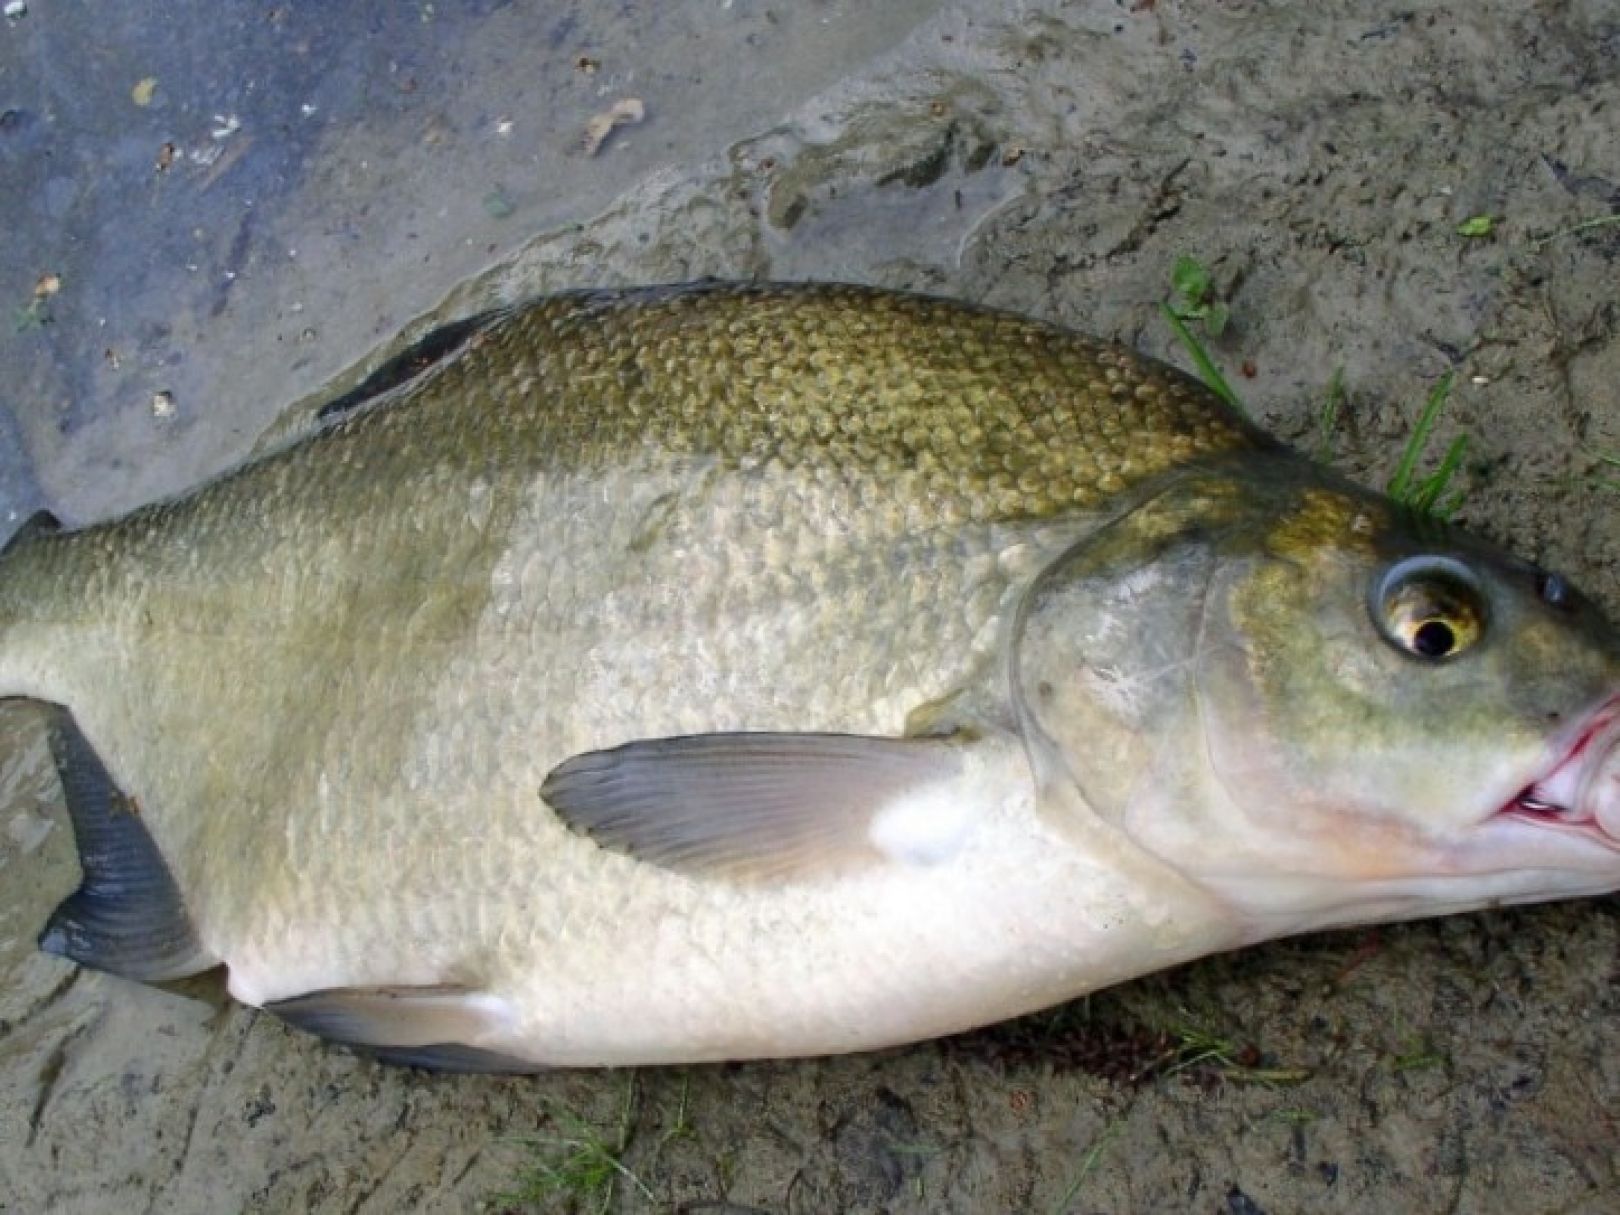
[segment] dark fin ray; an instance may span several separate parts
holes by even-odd
[[[196,974],[218,963],[199,943],[176,883],[133,802],[120,791],[66,709],[53,708],[48,721],[48,738],[67,802],[84,877],[78,890],[56,908],[39,940],[40,948],[92,968],[138,980],[164,980]]]
[[[829,734],[728,733],[647,740],[573,757],[550,771],[540,795],[569,826],[603,845],[645,862],[688,873],[753,878],[805,876],[879,862],[885,858],[869,837],[874,816],[897,797],[950,779],[960,771],[958,747],[952,738],[892,738]]]
[[[62,525],[53,513],[42,509],[30,515],[16,531],[0,547],[0,556],[3,556],[14,548],[40,537],[63,531]]]
[[[298,1028],[339,1043],[363,1049],[386,1063],[448,1071],[521,1073],[545,1070],[541,1065],[469,1044],[471,1040],[498,1031],[504,1015],[498,1000],[476,990],[456,985],[420,987],[331,988],[264,1005],[264,1009]]]
[[[361,409],[369,403],[416,379],[461,351],[478,335],[504,314],[501,310],[492,310],[446,324],[430,332],[397,355],[389,359],[353,388],[322,406],[315,416],[320,424],[330,424]]]
[[[374,1048],[364,1052],[383,1064],[417,1068],[446,1073],[533,1074],[549,1070],[544,1065],[483,1049],[455,1044],[439,1044],[422,1047]]]

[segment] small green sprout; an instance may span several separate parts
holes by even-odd
[[[1240,1049],[1235,1042],[1194,1026],[1184,1026],[1175,1031],[1177,1060],[1162,1074],[1169,1076],[1188,1069],[1205,1065],[1222,1070],[1238,1066],[1237,1059]]]
[[[1531,242],[1532,251],[1539,252],[1551,243],[1564,237],[1604,227],[1620,224],[1620,212],[1586,220],[1555,231]]]
[[[1466,490],[1451,488],[1451,482],[1460,467],[1468,446],[1468,435],[1460,435],[1453,439],[1435,470],[1421,479],[1416,478],[1416,468],[1427,447],[1433,430],[1449,398],[1455,373],[1448,371],[1434,385],[1407,441],[1398,464],[1387,485],[1389,495],[1420,513],[1448,520],[1453,516],[1465,497]]]
[[[1344,383],[1344,369],[1342,365],[1336,367],[1329,379],[1320,416],[1316,458],[1325,463],[1331,455],[1334,441],[1334,436],[1346,394]]]
[[[1620,491],[1620,479],[1613,476],[1596,476],[1589,479],[1572,479],[1574,483],[1589,484],[1607,491]],[[1588,454],[1611,469],[1620,469],[1620,454],[1594,450]]]
[[[1125,1125],[1125,1118],[1116,1118],[1105,1127],[1083,1156],[1076,1174],[1052,1210],[1052,1215],[1066,1215],[1089,1175],[1094,1171],[1107,1147],[1121,1132]]]
[[[682,1074],[677,1106],[669,1128],[661,1135],[651,1157],[655,1163],[659,1160],[664,1150],[671,1142],[681,1139],[693,1139],[697,1136],[695,1129],[689,1118],[690,1074]]]
[[[1495,218],[1487,214],[1480,214],[1469,217],[1457,225],[1456,233],[1465,238],[1483,238],[1491,236],[1494,231],[1496,222]]]
[[[1252,1047],[1246,1049],[1231,1040],[1192,1026],[1184,1026],[1176,1031],[1176,1060],[1162,1073],[1167,1077],[1186,1070],[1199,1067],[1211,1069],[1223,1078],[1235,1082],[1267,1085],[1300,1083],[1311,1077],[1308,1069],[1253,1066],[1245,1060],[1246,1056],[1258,1061],[1259,1055]]]
[[[548,1105],[548,1114],[559,1130],[554,1136],[523,1137],[520,1141],[537,1150],[538,1158],[526,1164],[513,1189],[492,1196],[495,1202],[550,1210],[556,1198],[566,1195],[582,1203],[593,1202],[598,1213],[609,1210],[620,1180],[631,1184],[647,1202],[655,1202],[655,1195],[623,1161],[635,1128],[636,1079],[633,1072],[628,1081],[619,1120],[611,1136],[562,1105]]]
[[[1445,1066],[1449,1061],[1444,1054],[1436,1050],[1427,1042],[1417,1038],[1410,1038],[1403,1045],[1403,1049],[1392,1058],[1392,1067],[1398,1073],[1427,1070]]]
[[[1174,263],[1171,276],[1175,296],[1168,306],[1179,320],[1201,322],[1210,338],[1217,338],[1223,332],[1230,317],[1229,308],[1218,299],[1209,270],[1196,258],[1183,254]]]
[[[1159,305],[1162,314],[1176,336],[1191,356],[1205,384],[1232,409],[1242,417],[1250,417],[1248,409],[1226,380],[1201,343],[1184,322],[1166,303]]]
[[[1451,486],[1468,449],[1468,436],[1460,435],[1452,440],[1435,471],[1419,479],[1415,472],[1450,394],[1455,373],[1447,372],[1433,387],[1387,486],[1388,494],[1418,512],[1446,520],[1455,515],[1466,495],[1466,490]],[[1208,303],[1211,289],[1208,271],[1194,257],[1179,257],[1170,276],[1177,298],[1159,305],[1161,315],[1190,356],[1204,384],[1242,417],[1251,417],[1250,410],[1225,378],[1187,321],[1204,320],[1206,329],[1211,329],[1208,316],[1195,308]],[[1346,395],[1342,366],[1331,375],[1318,425],[1317,458],[1325,460],[1331,453],[1332,440]],[[1228,315],[1221,305],[1220,323],[1223,327]],[[1490,217],[1481,216],[1474,219],[1490,222]]]
[[[1192,359],[1204,383],[1240,416],[1249,417],[1250,411],[1227,381],[1199,339],[1191,330],[1189,322],[1200,321],[1211,338],[1223,331],[1229,318],[1229,309],[1215,298],[1211,277],[1206,267],[1195,258],[1183,254],[1174,263],[1171,274],[1172,300],[1158,304],[1161,314]]]

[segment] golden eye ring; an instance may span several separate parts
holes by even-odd
[[[1427,662],[1447,662],[1478,644],[1487,626],[1486,598],[1466,565],[1449,557],[1423,556],[1404,559],[1391,566],[1377,583],[1371,602],[1372,618],[1384,639],[1400,651]]]

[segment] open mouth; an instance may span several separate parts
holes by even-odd
[[[1583,835],[1610,848],[1620,851],[1620,698],[1612,699],[1596,711],[1567,745],[1553,749],[1559,757],[1545,774],[1524,788],[1499,813],[1513,819]]]

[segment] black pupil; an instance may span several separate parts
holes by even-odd
[[[1415,631],[1412,638],[1412,647],[1415,653],[1425,657],[1438,658],[1449,654],[1455,646],[1455,634],[1450,625],[1440,620],[1431,619],[1423,622]]]

